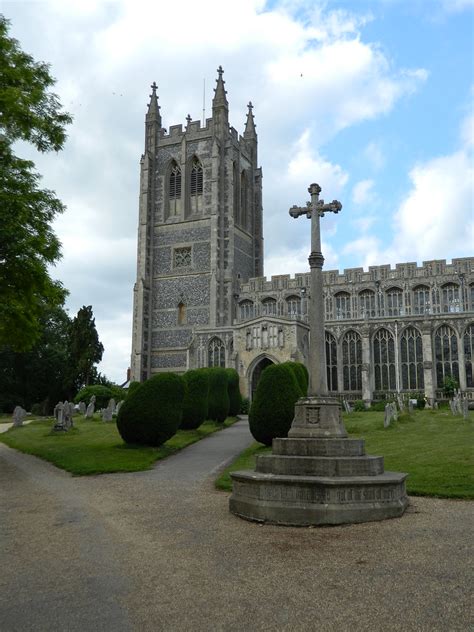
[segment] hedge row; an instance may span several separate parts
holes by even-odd
[[[270,365],[263,370],[254,395],[249,414],[249,420],[250,430],[253,436],[257,441],[269,446],[275,437],[287,437],[294,417],[294,407],[297,400],[301,397],[306,397],[308,385],[308,373],[303,364],[292,362],[286,362],[278,365]]]
[[[222,423],[229,415],[234,416],[240,412],[241,400],[238,374],[235,370],[215,367],[188,371],[182,376],[172,373],[157,374],[142,384],[134,384],[119,412],[117,419],[117,425],[120,435],[126,443],[130,443],[159,446],[175,434],[179,427],[186,429],[196,429],[206,418]]]

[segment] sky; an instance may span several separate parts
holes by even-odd
[[[41,155],[25,144],[17,148],[18,155],[34,160],[45,187],[53,189],[68,209],[53,224],[62,244],[62,259],[50,272],[70,291],[66,308],[73,317],[82,305],[92,305],[99,336],[106,349],[99,370],[118,384],[125,380],[131,352],[132,294],[136,275],[139,163],[144,146],[144,119],[152,82],[156,80],[164,127],[202,118],[204,95],[205,115],[211,117],[211,101],[219,64],[223,66],[232,126],[243,134],[248,100],[252,100],[259,142],[259,162],[263,169],[265,261],[265,275],[306,272],[310,241],[309,221],[290,219],[288,208],[308,201],[307,187],[314,181],[322,187],[321,199],[339,199],[344,207],[339,215],[328,214],[322,221],[322,247],[326,270],[433,259],[473,256],[474,0],[280,0],[120,1],[58,0],[28,2],[1,0],[0,10],[11,22],[10,33],[35,60],[48,62],[57,81],[54,90],[74,119],[63,152]]]

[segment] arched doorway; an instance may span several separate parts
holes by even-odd
[[[268,366],[275,363],[267,357],[263,357],[255,366],[252,373],[251,382],[251,399],[253,399],[257,386],[261,376],[262,371]]]

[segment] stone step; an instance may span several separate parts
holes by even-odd
[[[269,454],[257,456],[256,467],[256,472],[295,476],[318,476],[333,477],[374,476],[383,474],[384,468],[384,459],[380,456],[333,456],[329,457],[313,456],[292,456]]]
[[[365,455],[365,441],[362,439],[344,438],[277,438],[273,440],[272,451],[274,455],[299,456],[341,456],[361,456]]]

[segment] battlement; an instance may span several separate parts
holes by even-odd
[[[464,276],[469,276],[468,282],[474,281],[474,257],[454,258],[451,263],[447,263],[445,259],[425,261],[419,267],[416,262],[396,263],[394,269],[389,263],[378,266],[370,266],[366,272],[362,267],[344,269],[344,271],[332,270],[323,271],[323,280],[325,285],[344,285],[355,283],[373,285],[376,281],[385,284],[391,281],[401,281],[411,279],[424,279],[446,275],[456,276],[459,283]],[[303,273],[296,273],[293,277],[289,274],[271,276],[268,280],[266,276],[253,278],[246,282],[241,284],[241,293],[243,294],[261,291],[271,291],[296,289],[310,285],[310,271]]]

